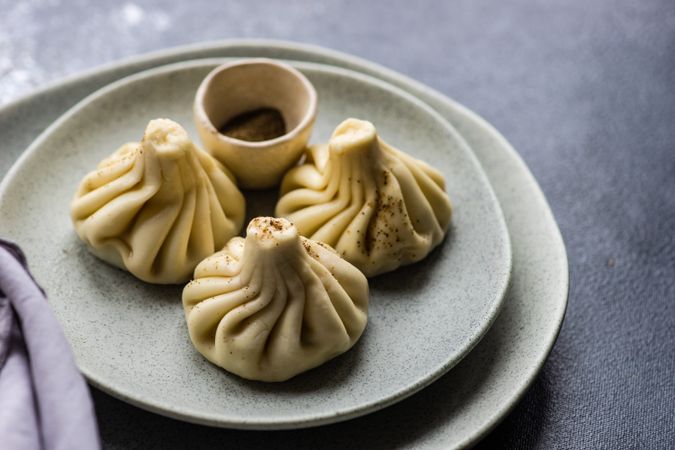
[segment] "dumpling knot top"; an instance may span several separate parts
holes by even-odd
[[[285,219],[257,217],[248,225],[246,238],[236,237],[230,240],[225,249],[207,258],[197,266],[193,280],[183,290],[183,303],[190,336],[195,348],[212,362],[244,378],[265,381],[283,381],[321,364],[350,349],[360,337],[366,325],[369,291],[367,280],[361,272],[325,245],[300,236],[295,226]]]
[[[127,143],[100,163],[95,170],[86,175],[79,187],[71,206],[71,216],[77,233],[96,256],[131,273],[145,282],[168,284],[180,283],[189,280],[195,267],[202,259],[223,247],[228,240],[239,232],[243,223],[245,208],[244,199],[227,169],[205,152],[197,149],[181,126],[171,120],[158,119],[150,122],[140,143]]]
[[[445,183],[442,175],[427,164],[387,144],[378,137],[374,126],[370,122],[348,118],[336,128],[328,144],[309,147],[304,164],[294,168],[286,174],[281,186],[281,197],[276,206],[276,215],[287,218],[295,224],[301,234],[334,247],[338,253],[361,270],[367,276],[374,276],[423,259],[443,239],[451,218],[451,205],[445,191]]]

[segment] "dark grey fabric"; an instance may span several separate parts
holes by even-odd
[[[675,2],[671,0],[562,0],[546,2],[470,0],[441,2],[381,1],[317,2],[309,0],[286,2],[215,2],[196,0],[165,6],[165,2],[56,2],[0,0],[0,102],[43,82],[123,56],[190,42],[231,37],[266,37],[304,41],[356,54],[403,72],[459,100],[491,121],[517,148],[545,191],[565,238],[570,261],[571,289],[567,317],[557,344],[538,379],[512,414],[481,444],[481,448],[675,448]],[[127,448],[141,432],[146,442],[183,447],[200,443],[204,446],[237,444],[222,441],[223,432],[176,422],[138,410],[96,391],[94,395],[106,448]],[[0,152],[3,173],[19,151]],[[22,123],[17,125],[38,133],[40,126]],[[260,438],[261,449],[270,441]]]

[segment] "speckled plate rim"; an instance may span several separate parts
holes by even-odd
[[[495,213],[495,228],[499,230],[500,244],[496,253],[503,256],[503,267],[499,266],[499,271],[492,272],[491,286],[488,307],[459,347],[452,350],[441,364],[430,368],[424,376],[376,400],[359,403],[346,408],[311,414],[296,414],[282,418],[271,416],[241,419],[233,415],[214,414],[183,406],[173,405],[164,398],[156,398],[132,387],[134,383],[121,386],[112,381],[106,372],[99,368],[80,363],[75,345],[76,360],[80,370],[90,384],[115,397],[146,410],[180,420],[203,425],[248,430],[278,430],[304,428],[330,424],[363,416],[399,402],[421,390],[445,374],[464,358],[480,341],[492,325],[499,314],[509,287],[512,265],[511,242],[499,202],[479,162],[464,139],[438,112],[416,97],[389,83],[362,73],[330,65],[301,61],[283,60],[301,71],[340,77],[371,88],[389,92],[428,114],[447,126],[453,138],[462,148],[460,152],[475,169],[475,174],[481,185],[485,187],[487,196],[486,203]],[[0,183],[0,209],[5,195],[11,195],[14,179],[21,175],[25,165],[35,158],[39,158],[46,142],[63,127],[68,127],[71,119],[78,116],[92,104],[98,102],[130,84],[142,83],[157,77],[169,77],[178,72],[214,67],[232,60],[231,58],[202,58],[165,65],[132,74],[107,85],[90,94],[67,111],[42,132],[11,167]]]
[[[275,40],[251,39],[235,39],[178,47],[138,56],[102,66],[58,81],[0,108],[0,120],[11,124],[20,122],[23,114],[32,114],[35,124],[16,127],[6,143],[22,149],[37,132],[82,98],[103,85],[138,71],[165,64],[194,58],[239,56],[283,58],[325,63],[363,72],[394,84],[427,102],[453,124],[471,145],[474,140],[463,133],[484,133],[493,144],[489,150],[498,150],[493,154],[474,149],[494,187],[506,216],[514,248],[514,270],[509,303],[536,301],[547,302],[548,314],[540,316],[537,330],[507,304],[487,336],[463,362],[446,377],[461,373],[464,366],[481,365],[478,354],[488,352],[491,344],[503,334],[518,336],[518,329],[540,334],[528,341],[537,348],[525,355],[511,353],[494,362],[510,367],[511,371],[494,373],[483,380],[483,389],[491,398],[480,401],[470,399],[461,406],[461,411],[453,412],[453,422],[440,425],[444,430],[454,424],[456,429],[436,440],[445,447],[462,448],[473,445],[491,431],[516,405],[536,377],[555,343],[565,315],[569,285],[569,271],[565,247],[554,217],[538,184],[521,158],[501,134],[482,118],[438,92],[394,71],[357,57],[316,46]],[[553,259],[552,278],[542,286],[538,296],[534,294],[527,266],[534,261],[519,251],[522,237],[514,226],[514,213],[509,202],[514,191],[528,194],[527,210],[538,216],[541,230],[548,237],[548,245],[540,250],[541,255]],[[507,164],[506,169],[517,173],[518,177],[502,177],[494,163]],[[51,101],[58,105],[58,109],[43,107]],[[522,293],[515,287],[523,283]],[[508,377],[514,377],[517,381],[509,383]]]

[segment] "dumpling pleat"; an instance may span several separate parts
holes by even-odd
[[[177,210],[177,214],[168,233],[164,240],[160,252],[156,255],[152,269],[154,274],[160,272],[169,265],[188,268],[195,265],[190,264],[188,252],[190,238],[194,223],[197,199],[197,192],[193,189],[186,192],[182,198],[181,207]],[[185,276],[189,277],[192,270],[188,269]]]
[[[138,212],[149,198],[155,195],[158,189],[158,183],[147,183],[142,180],[159,180],[159,167],[151,161],[147,161],[139,153],[131,170],[123,174],[119,179],[101,186],[94,190],[76,198],[72,206],[72,215],[76,225],[87,224],[83,231],[85,241],[94,246],[106,244],[106,240],[110,238],[117,238],[131,226]]]
[[[296,177],[292,178],[288,178],[287,184],[282,186],[281,188],[288,191],[306,187],[313,191],[323,191],[327,186],[327,178],[313,166],[300,166],[290,170],[296,170]],[[304,183],[299,184],[294,181],[297,179],[302,179]]]
[[[264,370],[268,367],[277,364],[277,358],[281,355],[285,356],[300,345],[300,334],[302,311],[305,299],[290,295],[293,284],[297,279],[297,275],[293,271],[285,270],[274,270],[273,277],[277,288],[273,302],[277,309],[277,313],[266,337],[259,366],[260,370]]]
[[[314,352],[318,352],[323,357],[330,357],[338,351],[343,350],[349,346],[349,338],[346,329],[333,304],[334,299],[330,298],[321,280],[313,270],[305,270],[303,280],[306,298],[314,300],[305,304],[303,319],[303,331],[302,342]]]
[[[362,174],[365,161],[358,160],[352,162],[352,181],[357,177],[356,182],[351,183],[351,191],[353,203],[353,208],[358,210],[352,216],[350,222],[343,232],[333,237],[329,240],[324,240],[312,235],[312,238],[334,246],[340,255],[353,262],[357,265],[365,264],[370,250],[367,235],[368,224],[373,220],[378,201],[378,189],[374,178]]]
[[[317,261],[313,261],[311,265],[315,274],[319,279],[324,288],[327,297],[331,299],[330,306],[335,312],[334,318],[341,324],[345,340],[351,342],[352,339],[360,333],[358,324],[362,323],[366,319],[364,311],[358,308],[354,308],[354,302],[345,289],[331,273],[327,268]]]
[[[395,183],[398,185],[400,194],[403,200],[401,215],[410,219],[414,231],[431,239],[434,235],[443,236],[443,231],[438,223],[434,210],[408,167],[399,160],[396,160],[391,162],[391,169],[395,179]]]
[[[410,164],[406,162],[406,165],[414,177],[418,185],[431,207],[441,230],[447,229],[452,215],[452,209],[450,204],[447,200],[447,196],[444,191],[444,182],[440,183],[432,177],[438,173],[434,170],[428,171],[429,167],[424,168],[414,164]]]
[[[193,341],[198,342],[202,345],[213,347],[216,341],[218,328],[224,314],[242,304],[247,300],[237,291],[232,291],[227,293],[217,295],[212,297],[208,297],[194,304],[190,311],[190,317],[188,327]]]
[[[301,233],[313,236],[314,239],[324,242],[335,242],[345,231],[347,227],[359,210],[361,205],[359,201],[362,197],[359,185],[355,185],[348,180],[354,175],[354,167],[346,167],[344,172],[341,176],[341,185],[337,195],[338,200],[335,204],[335,208],[319,216],[314,218],[317,223],[321,223],[321,227],[313,231],[309,229],[304,233],[305,227],[300,227]],[[311,207],[296,213],[301,218],[303,213],[310,214],[313,212]],[[304,222],[300,219],[299,224]],[[323,205],[315,205],[319,207]]]
[[[277,204],[276,215],[285,215],[290,211],[296,211],[295,215],[291,214],[291,222],[302,224],[300,232],[305,235],[313,233],[322,226],[328,220],[345,206],[347,199],[338,195],[343,189],[344,177],[340,176],[339,167],[336,167],[337,173],[328,173],[322,186],[316,189],[308,188],[293,191]],[[291,170],[296,172],[297,178],[307,182],[302,166]],[[306,220],[305,217],[312,217],[311,221]]]
[[[216,298],[239,290],[245,286],[248,280],[244,281],[238,276],[230,277],[226,278],[222,276],[207,276],[191,282],[189,284],[193,294],[190,300],[186,300],[185,305],[186,308],[191,308],[205,299]]]

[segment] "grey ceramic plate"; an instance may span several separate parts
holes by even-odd
[[[488,176],[502,207],[511,238],[513,257],[511,287],[499,317],[483,339],[455,368],[421,392],[393,406],[361,418],[325,427],[279,433],[257,433],[192,426],[147,413],[95,392],[95,400],[105,447],[173,448],[177,443],[190,442],[201,448],[221,446],[228,441],[243,449],[265,448],[271,441],[279,448],[310,449],[319,447],[341,449],[359,444],[361,448],[457,448],[470,446],[484,436],[507,415],[536,377],[554,343],[563,320],[568,293],[568,267],[564,246],[557,226],[540,188],[516,152],[500,134],[480,117],[441,94],[391,70],[356,57],[324,48],[289,42],[262,40],[231,40],[171,49],[125,60],[60,81],[0,109],[0,135],[4,139],[0,154],[0,174],[4,174],[32,140],[64,111],[94,90],[124,76],[156,66],[189,59],[222,56],[262,56],[320,62],[360,71],[390,82],[424,100],[454,125],[472,147]]]
[[[198,84],[221,60],[200,60],[158,68],[123,79],[93,94],[59,119],[30,147],[6,177],[0,191],[0,233],[23,245],[34,273],[48,293],[56,313],[72,346],[79,366],[92,384],[139,406],[180,419],[212,425],[242,428],[295,428],[335,422],[374,411],[411,395],[444,374],[478,342],[496,317],[509,280],[511,261],[509,237],[498,203],[487,180],[466,143],[438,113],[407,93],[376,79],[342,69],[308,63],[296,63],[317,89],[320,104],[312,141],[326,141],[335,126],[349,116],[371,119],[387,142],[429,162],[446,175],[447,189],[455,206],[451,229],[444,243],[422,262],[372,280],[368,329],[355,349],[323,366],[282,384],[261,384],[240,379],[209,363],[190,346],[180,301],[181,287],[152,286],[95,259],[75,236],[69,217],[69,204],[82,176],[121,144],[141,137],[148,120],[165,116],[184,124],[193,137],[191,106]],[[248,197],[251,215],[273,215],[275,192]]]

